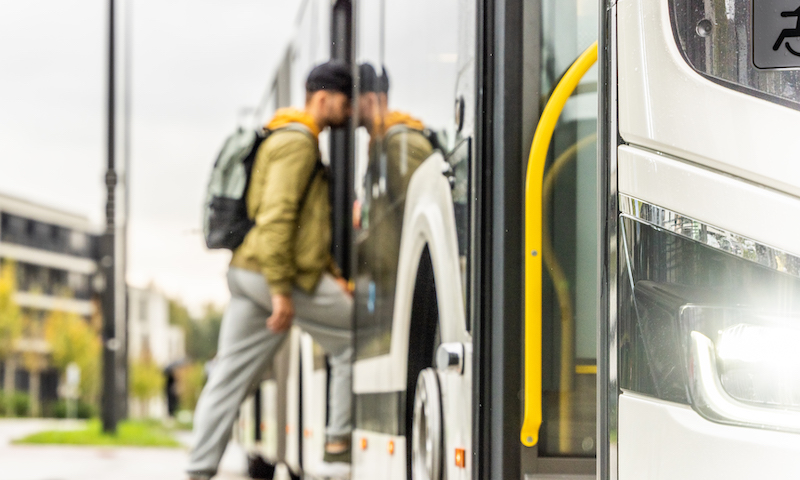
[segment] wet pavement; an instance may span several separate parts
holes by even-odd
[[[47,430],[80,428],[83,424],[79,421],[40,419],[0,419],[0,480],[186,480],[184,471],[188,454],[186,448],[95,447],[89,446],[35,445],[12,445],[11,441],[39,431]],[[232,443],[227,450],[222,462],[217,480],[244,480],[246,468],[243,451]],[[178,438],[184,445],[188,443],[190,436],[188,432],[178,434]]]

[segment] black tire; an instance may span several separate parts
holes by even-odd
[[[412,454],[411,450],[412,440],[414,403],[418,378],[421,371],[433,366],[434,354],[437,338],[439,319],[438,304],[432,262],[429,250],[426,246],[421,257],[418,269],[412,303],[410,336],[409,341],[409,355],[407,369],[406,408],[405,430],[407,447],[406,454],[407,479],[412,480]]]
[[[248,470],[248,474],[249,478],[263,480],[272,480],[275,473],[275,465],[268,463],[259,455],[250,454],[247,458]]]

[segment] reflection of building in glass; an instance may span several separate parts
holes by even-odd
[[[143,361],[150,361],[162,371],[170,364],[185,359],[185,338],[183,330],[177,326],[169,324],[169,307],[167,298],[154,287],[143,288],[128,287],[128,356],[130,364]],[[163,390],[144,404],[140,400],[130,398],[130,413],[132,417],[166,418],[167,414],[167,405]]]
[[[40,336],[32,337],[30,332],[41,332],[45,318],[51,311],[61,311],[75,313],[89,321],[97,312],[91,300],[92,295],[91,280],[97,269],[96,255],[98,240],[97,231],[86,217],[12,197],[0,194],[0,264],[10,261],[16,263],[17,291],[13,298],[21,308],[22,314],[30,322],[27,336],[18,343],[17,354],[40,353],[46,358],[48,346]],[[58,373],[47,365],[41,372],[39,380],[32,377],[20,361],[16,363],[14,385],[17,390],[28,392],[31,388],[31,381],[38,382],[39,398],[44,401],[55,400],[57,396]],[[0,369],[0,385],[5,385],[5,369]]]

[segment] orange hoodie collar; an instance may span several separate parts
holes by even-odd
[[[396,111],[389,111],[383,118],[383,125],[380,124],[380,119],[376,122],[371,133],[381,135],[388,131],[391,128],[398,125],[404,125],[412,129],[422,131],[425,127],[423,123],[419,120],[404,112]]]
[[[278,110],[272,120],[266,124],[266,128],[270,130],[274,130],[288,125],[292,123],[299,123],[307,127],[317,139],[320,131],[313,118],[306,112],[293,108],[283,108]]]
[[[396,111],[389,111],[384,120],[385,129],[388,130],[394,126],[402,124],[412,129],[419,130],[424,130],[424,124],[419,120],[404,112]]]

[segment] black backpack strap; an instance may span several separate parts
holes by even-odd
[[[292,122],[271,132],[282,130],[285,131],[296,131],[301,132],[309,136],[311,139],[317,146],[317,158],[313,170],[299,202],[298,211],[302,210],[310,190],[311,186],[319,171],[323,170],[324,166],[319,157],[319,151],[317,141],[311,132],[311,130],[303,124]]]

